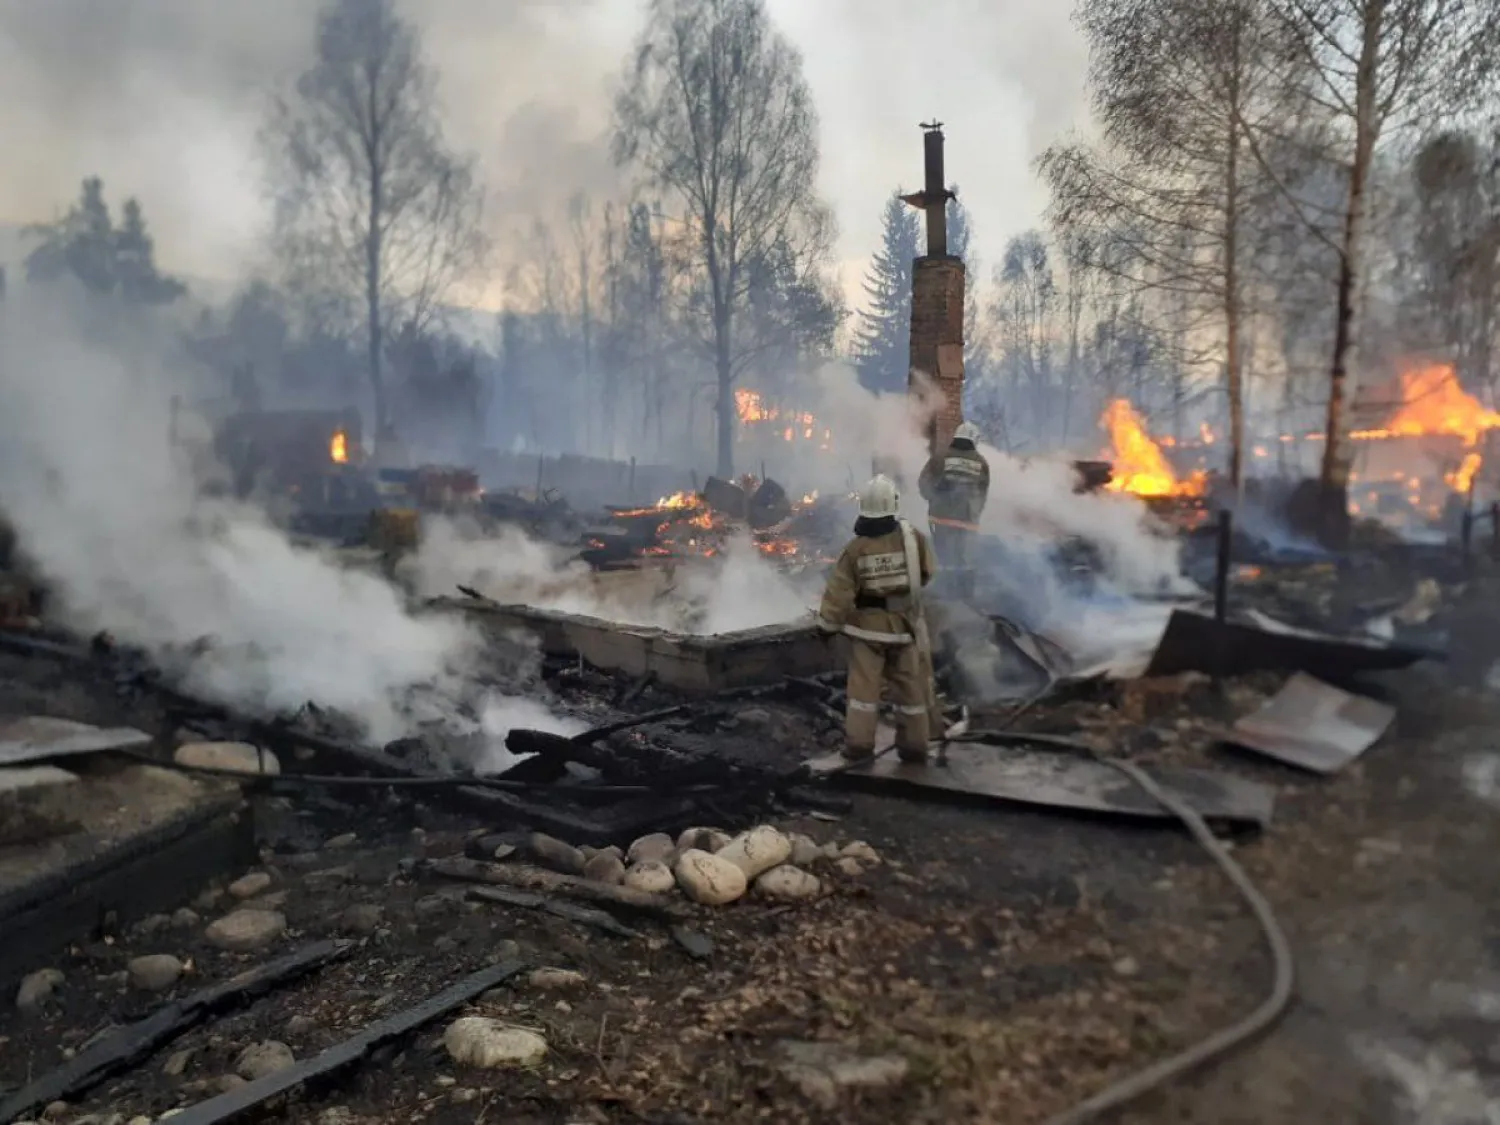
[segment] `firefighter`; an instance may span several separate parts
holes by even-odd
[[[929,522],[937,554],[943,565],[958,574],[961,595],[971,596],[973,591],[972,545],[988,495],[990,476],[988,463],[977,449],[978,429],[972,423],[964,422],[958,426],[948,449],[928,460],[919,477],[919,489],[929,508]]]
[[[899,494],[890,478],[878,474],[862,490],[853,538],[844,548],[829,577],[818,615],[818,627],[827,633],[842,632],[849,640],[845,759],[863,761],[874,755],[878,713],[883,686],[889,685],[897,713],[897,749],[901,761],[919,763],[927,760],[929,732],[930,663],[923,660],[921,589],[932,580],[937,563],[927,536],[898,516]]]

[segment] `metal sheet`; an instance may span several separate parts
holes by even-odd
[[[51,717],[34,716],[10,721],[0,720],[0,765],[14,765],[82,754],[145,747],[153,741],[151,735],[129,728],[105,729],[82,723]]]
[[[1303,673],[1296,674],[1258,710],[1240,719],[1223,737],[1227,742],[1320,774],[1330,774],[1349,764],[1378,740],[1395,719],[1395,707],[1333,687]]]
[[[864,788],[942,799],[978,799],[1146,819],[1176,819],[1122,774],[1105,764],[1077,754],[1012,746],[954,745],[948,749],[948,766],[903,764],[893,753],[840,774],[839,781]],[[1275,802],[1272,788],[1225,774],[1196,770],[1152,769],[1149,775],[1166,789],[1184,799],[1205,818],[1264,826],[1270,821]],[[810,762],[813,771],[830,772],[845,764],[837,754]]]
[[[1442,655],[1411,647],[1343,637],[1292,628],[1258,614],[1255,626],[1234,621],[1218,622],[1212,617],[1179,609],[1173,611],[1145,675],[1164,676],[1186,671],[1217,672],[1230,676],[1265,670],[1300,671],[1337,683],[1360,673],[1403,669],[1425,658]]]

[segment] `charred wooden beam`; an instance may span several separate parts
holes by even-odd
[[[322,941],[172,1002],[139,1021],[113,1032],[64,1063],[0,1102],[0,1121],[15,1121],[56,1101],[75,1100],[110,1077],[137,1064],[190,1029],[234,1008],[242,1007],[272,991],[291,984],[351,952],[351,941]]]
[[[566,920],[593,927],[613,936],[629,939],[639,937],[640,933],[625,926],[605,911],[564,901],[536,892],[493,886],[470,887],[465,896],[474,900],[541,911]]]
[[[374,1024],[362,1032],[326,1050],[315,1057],[188,1108],[174,1115],[174,1125],[227,1125],[258,1117],[269,1103],[313,1082],[325,1081],[365,1060],[375,1049],[414,1032],[509,979],[527,967],[525,963],[513,960],[479,971],[417,1005]]]
[[[455,857],[434,861],[429,867],[434,875],[456,881],[556,893],[598,904],[611,906],[660,919],[671,920],[689,915],[686,905],[660,895],[591,881],[580,877],[565,875],[526,865],[486,863],[464,858]]]

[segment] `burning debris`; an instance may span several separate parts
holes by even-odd
[[[580,557],[596,570],[638,566],[650,560],[716,557],[722,555],[730,538],[748,531],[756,550],[769,559],[802,564],[829,563],[827,552],[848,518],[842,498],[824,500],[814,491],[793,502],[779,483],[747,475],[736,483],[709,477],[700,493],[676,493],[647,508],[610,510],[609,525],[589,534]]]
[[[806,443],[821,451],[830,451],[833,447],[833,434],[831,429],[823,426],[812,413],[767,406],[763,395],[759,392],[747,389],[738,389],[733,393],[738,421],[754,435],[761,432],[772,434],[787,443]]]
[[[1126,399],[1115,399],[1108,405],[1100,423],[1109,433],[1111,448],[1106,455],[1112,464],[1111,479],[1104,487],[1111,491],[1128,493],[1145,498],[1164,498],[1201,497],[1206,493],[1207,477],[1203,470],[1194,470],[1184,478],[1179,478],[1159,444],[1151,438],[1140,415]]]

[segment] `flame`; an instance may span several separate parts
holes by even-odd
[[[1467,447],[1476,447],[1482,434],[1500,426],[1500,413],[1485,408],[1459,385],[1454,368],[1447,364],[1437,364],[1401,373],[1401,405],[1382,429],[1356,432],[1355,438],[1370,438],[1440,434],[1461,437]]]
[[[1477,474],[1483,463],[1483,458],[1479,453],[1472,451],[1466,453],[1460,466],[1455,470],[1444,475],[1445,482],[1456,492],[1465,493],[1469,491]]]
[[[698,507],[700,503],[699,497],[693,493],[680,491],[669,496],[661,498],[655,506],[659,509],[672,509]]]
[[[806,441],[820,440],[820,448],[826,450],[831,448],[832,433],[829,428],[821,427],[816,417],[810,412],[788,410],[767,406],[760,392],[742,388],[734,391],[736,413],[741,425],[765,423],[776,423],[775,429],[781,440],[790,443],[800,439]]]
[[[742,423],[750,423],[766,420],[770,417],[765,410],[762,400],[762,396],[757,392],[745,389],[739,389],[734,392],[737,414]]]
[[[1106,487],[1110,490],[1149,497],[1188,496],[1202,495],[1207,483],[1201,470],[1181,481],[1166,459],[1157,443],[1149,436],[1139,415],[1127,400],[1117,399],[1108,404],[1100,423],[1109,431],[1112,447],[1113,477]]]
[[[335,431],[330,440],[329,452],[331,460],[335,463],[344,464],[348,462],[348,442],[346,433],[341,429]]]
[[[1467,492],[1484,463],[1478,448],[1482,437],[1493,429],[1500,428],[1500,412],[1488,409],[1462,388],[1452,364],[1430,364],[1400,373],[1401,404],[1382,428],[1356,431],[1351,435],[1355,440],[1376,440],[1397,437],[1442,436],[1459,438],[1467,451],[1457,468],[1444,474],[1444,480],[1454,491]]]

